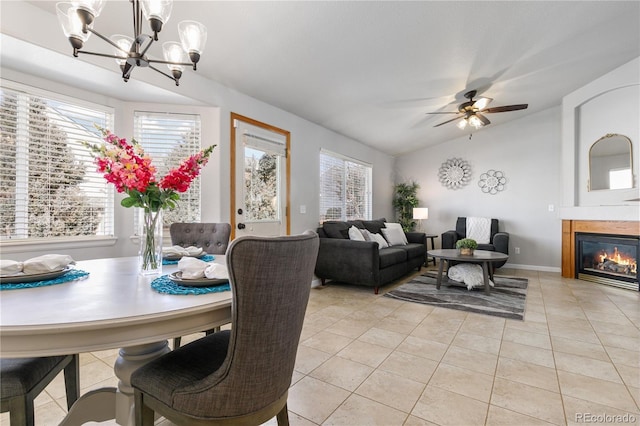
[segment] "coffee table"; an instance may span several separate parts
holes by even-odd
[[[493,278],[493,267],[490,267],[493,262],[503,261],[508,259],[508,255],[498,252],[482,250],[475,250],[473,255],[460,255],[457,249],[442,249],[438,250],[433,250],[429,251],[429,256],[440,259],[436,284],[436,287],[439,291],[442,281],[444,261],[447,261],[447,271],[448,271],[451,261],[455,261],[463,263],[477,263],[481,264],[483,272],[484,289],[486,294],[490,294],[490,285],[489,280]]]

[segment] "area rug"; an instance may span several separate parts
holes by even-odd
[[[528,282],[527,278],[521,278],[494,276],[495,286],[491,288],[491,295],[485,295],[484,287],[468,290],[464,284],[449,280],[449,285],[445,276],[440,290],[436,289],[436,282],[437,272],[429,271],[388,292],[384,296],[406,301],[465,311],[513,319],[523,320],[525,307]]]

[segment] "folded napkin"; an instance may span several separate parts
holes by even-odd
[[[199,256],[203,252],[202,248],[197,247],[193,246],[185,247],[187,248],[177,245],[167,247],[163,247],[162,252],[164,257],[169,256],[175,257],[180,256]]]
[[[70,264],[75,264],[75,262],[71,256],[58,254],[49,254],[29,259],[23,262],[23,272],[27,275],[58,271],[63,269]]]
[[[0,276],[9,276],[21,274],[23,269],[23,262],[16,261],[7,259],[0,259]]]
[[[178,268],[182,273],[182,279],[196,279],[205,277],[211,279],[221,279],[228,278],[228,272],[226,266],[221,264],[210,263],[191,257],[183,257],[178,263]]]

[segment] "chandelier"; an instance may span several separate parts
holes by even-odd
[[[133,12],[133,38],[119,34],[107,37],[93,29],[94,20],[98,17],[107,0],[82,0],[78,1],[57,3],[56,7],[58,19],[66,36],[73,48],[73,56],[77,58],[79,53],[104,57],[114,58],[122,71],[122,77],[126,83],[135,67],[147,67],[173,80],[178,87],[184,66],[192,66],[194,71],[206,43],[207,33],[205,26],[195,21],[182,21],[178,23],[178,31],[181,42],[163,42],[163,52],[164,60],[152,59],[147,56],[147,52],[153,43],[158,40],[158,34],[171,15],[173,0],[130,0]],[[81,50],[92,33],[111,45],[113,49],[113,54],[100,53]],[[148,21],[153,35],[142,33],[143,14]],[[170,74],[159,69],[152,64],[167,64]]]

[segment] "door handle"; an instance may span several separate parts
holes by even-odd
[[[237,228],[241,230],[246,228],[246,225],[243,223],[238,223]]]

